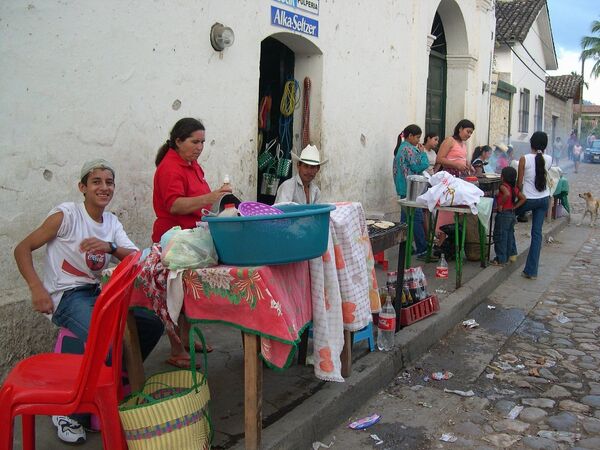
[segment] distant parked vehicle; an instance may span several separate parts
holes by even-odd
[[[592,142],[590,147],[589,147],[584,150],[583,161],[586,162],[596,162],[600,163],[600,139],[597,139]]]

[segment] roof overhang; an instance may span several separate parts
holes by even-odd
[[[547,70],[558,70],[558,64],[552,30],[547,3],[544,6],[540,11],[536,20],[537,20],[538,26],[540,30],[540,39],[542,43],[544,58],[546,63],[545,68]]]

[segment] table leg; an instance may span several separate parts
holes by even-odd
[[[407,232],[407,244],[405,254],[405,268],[411,267],[412,249],[412,245],[414,233],[414,221],[415,209],[407,206],[407,223],[408,227]]]
[[[304,331],[300,337],[300,342],[298,348],[298,365],[305,365],[306,363],[308,346],[308,342],[309,328],[311,327],[306,327]]]
[[[465,242],[466,234],[466,215],[454,212],[455,232],[455,251],[456,273],[456,281],[455,285],[457,290],[462,284],[462,273],[464,253]],[[459,224],[462,228],[460,235],[459,233]]]
[[[478,221],[479,240],[480,250],[480,255],[481,267],[484,268],[487,266],[486,261],[486,239],[485,230],[483,226],[479,220]]]
[[[396,333],[402,328],[400,321],[402,304],[401,303],[402,292],[404,283],[404,271],[405,267],[404,264],[405,260],[406,244],[406,239],[399,244],[398,260],[397,271],[396,292],[396,296],[394,305],[396,312]]]
[[[352,365],[352,334],[349,330],[344,330],[344,345],[342,350],[341,359],[341,374],[343,378],[347,378],[351,375]]]
[[[132,310],[128,310],[127,321],[125,329],[123,350],[125,366],[128,374],[128,378],[133,393],[142,389],[145,379],[144,369],[139,342],[137,327],[134,315]]]
[[[244,416],[245,424],[244,428],[245,434],[245,448],[249,450],[257,450],[260,448],[262,427],[262,363],[259,358],[260,337],[254,334],[244,333],[244,355],[245,407]]]
[[[428,263],[430,262],[433,249],[433,245],[435,237],[435,230],[437,226],[437,222],[438,214],[437,210],[434,210],[430,215],[431,220],[430,220],[428,232],[426,261]]]

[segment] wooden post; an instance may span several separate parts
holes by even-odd
[[[245,448],[248,450],[259,450],[261,442],[262,422],[262,363],[259,358],[259,353],[260,337],[254,334],[244,333],[244,346],[245,402]]]
[[[352,367],[352,334],[349,330],[344,330],[344,344],[341,355],[341,373],[342,377],[347,378],[351,375]]]
[[[126,368],[132,392],[135,392],[141,390],[145,380],[145,376],[138,335],[136,321],[132,310],[128,310],[127,323],[125,329],[123,351]]]

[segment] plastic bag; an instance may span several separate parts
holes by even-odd
[[[196,228],[183,230],[179,227],[174,227],[167,231],[161,238],[161,246],[162,250],[161,257],[163,265],[167,266],[170,270],[202,268],[218,265],[218,259],[215,247],[208,227],[203,225]]]
[[[433,211],[436,206],[450,206],[465,205],[469,206],[473,215],[478,213],[476,205],[484,194],[483,191],[473,184],[453,176],[445,171],[441,171],[431,176],[429,181],[432,186],[423,194],[416,198],[418,203],[426,204],[429,210]]]

